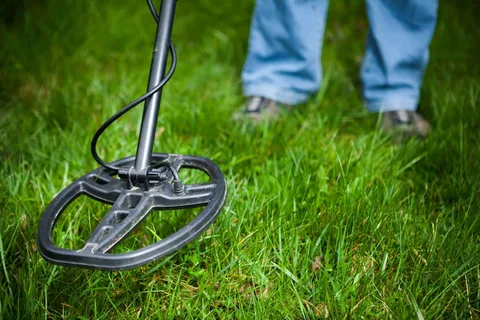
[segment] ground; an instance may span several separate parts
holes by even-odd
[[[439,21],[431,49],[431,62],[425,76],[420,111],[432,122],[433,130],[429,138],[397,145],[378,132],[377,116],[364,111],[360,94],[359,72],[368,25],[362,2],[331,1],[323,58],[324,78],[322,89],[312,99],[278,122],[254,127],[245,123],[232,123],[231,116],[243,102],[239,77],[246,51],[252,1],[179,1],[173,33],[179,59],[177,72],[164,90],[155,151],[206,156],[214,160],[225,173],[229,190],[226,206],[217,220],[198,240],[166,258],[131,271],[103,272],[54,266],[41,259],[35,242],[40,216],[54,196],[76,178],[98,166],[90,156],[89,143],[94,131],[113,113],[145,91],[151,57],[155,25],[144,2],[24,0],[4,2],[4,18],[1,25],[0,102],[0,261],[0,319],[73,318],[77,319],[188,318],[252,319],[353,318],[431,319],[438,318],[478,319],[480,315],[480,114],[479,13],[475,1],[441,1]],[[79,248],[106,208],[84,197],[70,207],[59,222],[53,238],[60,247]],[[100,139],[100,154],[109,161],[134,154],[141,107],[125,116]],[[196,212],[151,215],[130,241],[116,250],[129,250],[170,234]],[[189,175],[184,180],[205,179],[199,175]]]

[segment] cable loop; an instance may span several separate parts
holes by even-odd
[[[106,162],[98,155],[97,148],[97,144],[99,139],[109,126],[130,110],[149,98],[159,91],[172,77],[177,65],[177,57],[175,48],[173,43],[171,40],[170,43],[169,48],[172,60],[171,63],[170,68],[167,74],[160,82],[160,83],[146,93],[125,106],[106,121],[100,127],[95,133],[91,142],[91,152],[93,157],[101,166],[114,172],[117,172],[122,168],[111,165]],[[158,23],[159,16],[151,0],[146,0],[154,20]]]

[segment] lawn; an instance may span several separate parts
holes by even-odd
[[[37,252],[35,240],[41,215],[54,196],[74,180],[99,166],[90,155],[90,140],[96,129],[122,106],[145,92],[156,26],[144,1],[10,0],[1,5],[4,10],[0,31],[2,45],[0,65],[0,319],[132,319],[136,318],[277,319],[434,319],[439,318],[480,319],[480,59],[480,10],[476,1],[441,0],[438,24],[431,50],[431,62],[425,76],[420,111],[432,122],[433,130],[429,138],[398,144],[378,132],[379,120],[363,108],[358,74],[368,27],[362,1],[331,1],[323,55],[324,81],[320,91],[286,118],[256,126],[231,121],[232,114],[242,105],[240,74],[247,48],[249,23],[254,1],[178,1],[173,37],[178,53],[178,69],[164,91],[154,151],[205,156],[215,161],[225,174],[229,196],[220,217],[195,241],[166,258],[129,271],[107,272],[62,267],[49,264]],[[58,247],[80,248],[107,208],[83,196],[71,205],[59,222],[53,237]],[[109,161],[135,154],[142,106],[122,117],[100,140],[99,153]],[[134,249],[164,237],[186,223],[199,209],[150,215],[140,229],[118,251]],[[189,175],[185,181],[205,180],[201,175]]]

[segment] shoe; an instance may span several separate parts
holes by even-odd
[[[243,110],[237,111],[233,116],[234,121],[247,120],[259,123],[268,120],[276,120],[283,114],[291,110],[291,106],[283,104],[279,102],[266,98],[258,96],[248,97],[247,103]]]
[[[382,113],[383,119],[381,130],[386,133],[393,134],[396,142],[400,142],[406,139],[413,137],[425,138],[428,134],[430,130],[430,125],[428,121],[424,119],[421,115],[413,111],[407,111],[402,110],[398,111],[391,111]]]

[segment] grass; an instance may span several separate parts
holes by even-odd
[[[46,263],[37,252],[35,241],[40,216],[55,194],[78,177],[97,167],[89,153],[89,140],[98,126],[127,102],[145,91],[155,26],[143,1],[119,5],[117,1],[30,1],[19,2],[7,1],[0,35],[2,43],[0,73],[0,177],[0,319],[100,319],[165,318],[276,319],[329,318],[428,319],[443,318],[476,319],[480,318],[480,118],[479,113],[480,83],[478,7],[473,2],[443,1],[422,94],[421,110],[432,122],[434,130],[426,140],[397,145],[378,133],[377,117],[363,111],[357,75],[363,52],[367,23],[362,2],[331,1],[324,53],[324,81],[321,91],[286,119],[256,128],[231,122],[230,117],[242,102],[239,77],[246,50],[252,1],[179,1],[173,33],[179,56],[178,70],[164,92],[155,151],[202,155],[213,159],[226,175],[229,191],[227,203],[218,220],[196,241],[164,259],[131,271],[105,272],[59,267]],[[86,198],[75,203],[63,216],[54,240],[61,246],[74,248],[83,242],[74,232],[87,236],[106,208]],[[134,154],[141,108],[126,115],[101,139],[101,155],[110,160]],[[163,236],[185,222],[185,215],[151,215],[141,230],[120,249],[127,250]]]

